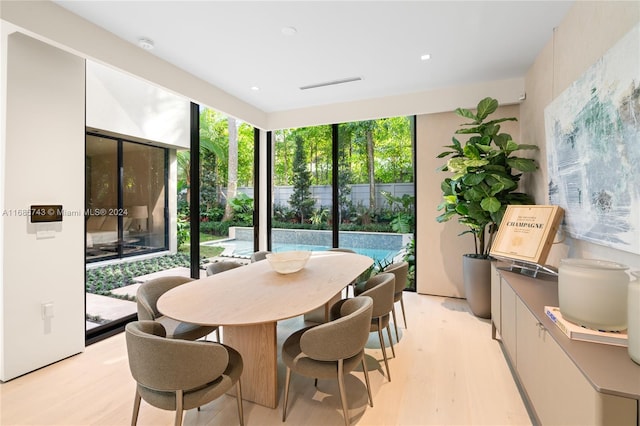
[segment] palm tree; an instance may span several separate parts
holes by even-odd
[[[236,119],[232,117],[228,117],[228,161],[227,184],[227,190],[225,208],[225,212],[222,221],[232,220],[234,211],[232,207],[231,200],[237,196],[238,170],[238,132]]]

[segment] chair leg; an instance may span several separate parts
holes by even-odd
[[[377,329],[380,343],[382,349],[384,361],[387,373],[387,377],[389,381],[391,381],[389,368],[387,355],[383,337],[382,333],[381,324],[380,318],[378,318],[378,325]]]
[[[132,416],[131,426],[136,426],[138,417],[141,400],[141,396],[136,388],[136,391],[134,399],[134,404]]]
[[[396,336],[396,340],[397,342],[399,341],[399,337],[397,323],[396,317],[395,304],[394,305],[392,308],[392,314],[395,331]]]
[[[366,383],[368,394],[370,406],[373,407],[373,404],[371,390],[368,372],[368,370],[366,365],[365,358],[364,354],[363,353],[362,361],[362,365]]]
[[[183,415],[183,392],[182,390],[178,390],[175,397],[176,399],[176,407],[175,426],[180,426],[182,425]]]
[[[346,398],[346,394],[344,382],[344,376],[343,361],[341,358],[338,362],[338,383],[341,402],[342,405],[345,424],[345,426],[349,426],[350,424],[348,412],[348,407]]]
[[[286,414],[288,398],[289,390],[291,375],[291,370],[288,366],[286,372],[285,385],[284,396],[282,421],[284,422],[286,418]]]
[[[390,327],[388,324],[386,328],[388,337],[389,338],[392,351],[393,358],[395,358],[395,352],[392,337]]]
[[[405,328],[405,329],[407,328],[407,324],[406,320],[405,311],[403,300],[401,297],[400,301],[402,310],[403,317]]]
[[[239,420],[240,426],[244,426],[243,406],[242,399],[241,382],[242,381],[238,380],[236,385],[237,389],[237,400],[238,410]]]

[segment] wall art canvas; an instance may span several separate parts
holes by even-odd
[[[617,43],[545,109],[545,122],[548,158],[550,204],[559,205],[565,210],[564,230],[572,237],[640,255],[640,23]]]

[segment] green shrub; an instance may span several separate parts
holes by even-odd
[[[134,278],[139,276],[177,267],[190,267],[190,258],[188,254],[178,253],[138,261],[126,262],[98,267],[86,270],[86,292],[94,294],[106,295],[110,295],[111,290],[123,287],[135,283]]]
[[[229,227],[234,226],[234,223],[230,221],[226,221],[222,222],[217,221],[215,222],[200,222],[200,231],[207,234],[226,237],[229,233]]]
[[[178,216],[177,221],[177,243],[178,247],[182,246],[190,237],[190,222],[185,219],[184,217]]]

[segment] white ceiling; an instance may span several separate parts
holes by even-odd
[[[227,1],[135,1],[55,0],[57,4],[132,43],[144,38],[151,39],[156,47],[150,52],[267,113],[344,102],[400,95],[474,83],[523,77],[572,5],[572,1]],[[299,87],[343,79],[360,76],[360,81],[306,90]],[[282,34],[283,27],[293,27],[298,31],[292,37]],[[420,55],[431,54],[431,60],[421,62]]]

